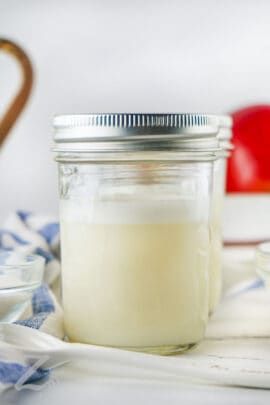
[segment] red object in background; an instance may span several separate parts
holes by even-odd
[[[233,136],[232,141],[234,145],[234,150],[228,161],[227,182],[227,192],[254,192],[261,193],[270,191],[270,105],[260,105],[239,110],[231,114],[233,119]]]

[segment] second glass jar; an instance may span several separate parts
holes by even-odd
[[[222,256],[223,234],[222,229],[223,215],[223,208],[226,179],[226,173],[227,159],[232,148],[231,140],[232,134],[232,118],[229,116],[216,116],[219,122],[219,131],[217,136],[219,140],[221,149],[217,153],[217,158],[214,163],[213,176],[213,189],[210,220],[210,230],[211,234],[209,272],[209,312],[210,316],[214,312],[218,305],[220,300],[222,289]]]

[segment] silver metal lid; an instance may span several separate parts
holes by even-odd
[[[105,114],[100,114],[62,115],[54,117],[53,125],[55,130],[55,135],[54,139],[56,142],[75,141],[93,141],[103,139],[108,139],[135,136],[148,136],[159,135],[168,136],[168,134],[182,135],[186,135],[190,136],[192,134],[202,136],[216,135],[218,130],[219,122],[218,117],[204,114],[174,114],[170,113],[160,114],[148,114],[144,113],[140,114],[129,113]]]
[[[219,149],[219,142],[217,138],[217,134],[219,129],[219,121],[217,116],[202,114],[131,114],[120,113],[118,114],[96,114],[66,115],[56,116],[53,123],[54,127],[54,140],[55,144],[54,151],[61,153],[71,152],[75,153],[86,152],[103,152],[166,151],[177,151],[181,150],[198,151],[202,152],[207,151],[214,151]]]

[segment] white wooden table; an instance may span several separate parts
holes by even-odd
[[[55,371],[48,386],[37,392],[33,391],[25,390],[18,392],[13,389],[3,392],[0,397],[0,405],[7,405],[11,404],[22,405],[88,405],[95,404],[128,405],[151,404],[155,405],[164,404],[177,405],[182,404],[186,405],[190,404],[225,405],[250,405],[270,404],[270,391],[257,389],[248,389],[228,387],[221,387],[212,385],[192,384],[181,381],[172,381],[165,379],[152,381],[148,380],[141,381],[118,379],[99,377],[92,377],[83,370],[78,367],[65,366]]]

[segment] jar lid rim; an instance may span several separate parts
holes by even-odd
[[[208,127],[212,128],[213,126],[217,131],[220,124],[220,117],[212,114],[188,113],[99,113],[95,114],[92,113],[88,114],[70,114],[58,115],[54,117],[53,124],[55,130],[66,129],[73,129],[79,127],[90,127],[108,129],[113,128],[124,129],[128,130],[133,129],[140,129],[146,131],[150,130],[160,132],[161,128],[164,131],[189,129],[194,128],[201,129],[201,133],[207,132]]]

